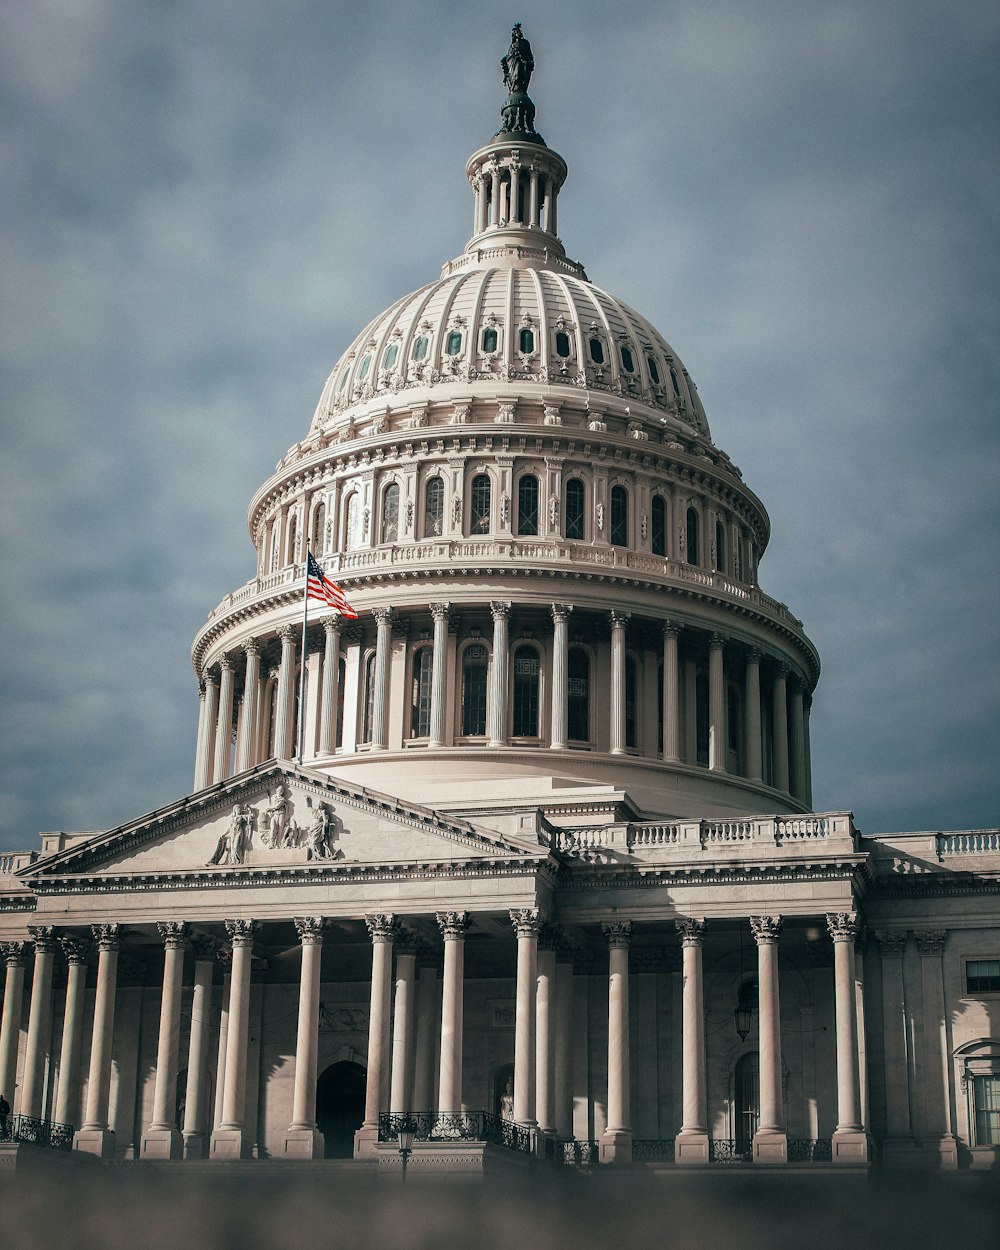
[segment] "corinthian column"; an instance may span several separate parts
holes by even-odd
[[[211,937],[195,933],[190,940],[195,960],[195,973],[192,997],[183,1132],[183,1151],[186,1158],[202,1159],[207,1154],[208,1136],[207,1115],[208,1067],[215,943]]]
[[[539,923],[537,908],[511,910],[510,916],[517,938],[513,1119],[525,1127],[533,1128],[537,1123],[535,1110],[536,1078],[535,1063],[537,951]]]
[[[20,1114],[32,1119],[41,1120],[44,1087],[43,1083],[45,1064],[48,1057],[51,1038],[52,994],[52,976],[55,945],[54,930],[47,926],[27,926],[34,945],[34,962],[29,1020],[20,1103]]]
[[[301,942],[301,966],[293,1098],[292,1121],[285,1135],[284,1156],[311,1158],[322,1158],[324,1154],[324,1136],[318,1129],[316,1119],[316,1085],[317,1075],[321,961],[325,920],[317,917],[295,918],[294,922]]]
[[[408,930],[401,930],[395,945],[396,955],[395,989],[393,1007],[393,1037],[391,1067],[389,1108],[392,1113],[408,1114],[412,1109],[412,1095],[415,1060],[415,974],[417,945],[416,934]]]
[[[555,1036],[556,1014],[556,936],[551,926],[543,926],[538,939],[536,1008],[536,1046],[535,1113],[540,1131],[550,1136],[555,1134]]]
[[[22,1009],[24,975],[28,943],[21,941],[1,943],[0,947],[6,968],[2,1018],[0,1018],[0,1092],[13,1105],[15,1093],[16,1070]]]
[[[227,1038],[221,1123],[212,1135],[211,1152],[213,1158],[250,1158],[255,1135],[245,1128],[247,1052],[248,1044],[250,985],[253,941],[259,926],[255,920],[226,920],[225,925],[231,943],[232,955]]]
[[[91,927],[99,951],[90,1062],[84,1123],[74,1138],[74,1148],[106,1159],[114,1156],[115,1133],[108,1127],[108,1110],[111,1068],[111,1053],[115,1006],[118,953],[123,926],[116,924],[104,924]]]
[[[613,611],[610,615],[611,631],[611,677],[610,700],[610,750],[612,754],[624,754],[626,749],[626,723],[625,631],[628,614]]]
[[[393,944],[399,925],[391,912],[366,916],[366,922],[372,941],[372,975],[371,979],[367,1074],[364,1122],[355,1135],[355,1157],[374,1157],[376,1152],[380,1111],[387,1110],[382,1104],[388,1074]]]
[[[74,1125],[78,1119],[79,1105],[79,1081],[83,1031],[84,1000],[86,984],[86,944],[77,938],[63,937],[60,942],[67,965],[67,979],[63,1025],[59,1065],[59,1077],[54,1119],[60,1125]]]
[[[445,666],[449,620],[449,603],[431,603],[431,609],[433,620],[433,641],[429,748],[438,748],[444,745]]]
[[[789,765],[786,679],[789,670],[785,664],[779,664],[774,676],[772,689],[773,743],[773,787],[786,793],[789,789]]]
[[[341,619],[338,613],[325,618],[323,624],[325,637],[322,681],[319,749],[321,755],[329,755],[335,751],[337,733],[336,718],[339,700],[340,628]]]
[[[205,697],[204,712],[204,731],[201,737],[196,765],[195,790],[200,790],[213,784],[213,769],[215,738],[217,729],[219,688],[214,674],[206,672],[204,676]]]
[[[921,1084],[925,1128],[924,1147],[936,1152],[939,1165],[944,1171],[958,1168],[957,1142],[953,1131],[951,1090],[949,1076],[949,1046],[947,1034],[948,1011],[946,1006],[942,960],[947,937],[946,930],[917,930],[914,934],[920,959],[923,1014],[923,1027],[921,1037],[921,1068],[924,1074]]]
[[[494,624],[493,649],[489,710],[489,746],[505,745],[508,714],[509,633],[509,616],[512,605],[508,602],[494,602],[490,605]]]
[[[790,787],[792,795],[803,802],[807,801],[804,717],[803,688],[800,680],[793,680],[790,703],[789,748],[790,758]]]
[[[726,641],[720,634],[713,634],[710,639],[709,652],[709,770],[726,772],[726,747],[727,731],[725,709],[725,692],[723,651]]]
[[[903,962],[907,940],[907,930],[877,930],[875,934],[881,953],[882,1007],[883,1023],[886,1107],[886,1136],[882,1144],[883,1161],[889,1166],[903,1157],[912,1159],[915,1148],[910,1116],[910,1100],[909,1073],[912,1056],[908,1051],[907,1006],[904,993]]]
[[[232,662],[228,656],[223,656],[220,662],[221,678],[220,682],[219,707],[216,732],[213,775],[216,782],[224,780],[230,776],[231,766],[231,747],[233,708],[234,674]]]
[[[375,751],[387,750],[388,740],[389,685],[393,614],[391,608],[379,607],[372,611],[376,621],[375,689],[374,693],[371,744],[371,749]]]
[[[681,758],[680,751],[680,711],[678,650],[679,628],[668,620],[662,624],[663,646],[662,699],[663,705],[663,759],[668,762],[679,762]]]
[[[632,1132],[630,1125],[630,1087],[628,955],[632,926],[630,921],[603,924],[602,929],[609,942],[609,1010],[607,1126],[600,1140],[600,1159],[602,1163],[631,1163]]]
[[[553,651],[550,748],[555,750],[564,749],[567,742],[568,720],[568,619],[572,609],[571,605],[552,604],[551,609],[554,630],[553,637]]]
[[[443,965],[438,1110],[440,1117],[459,1114],[462,1110],[462,1075],[464,1028],[464,946],[465,934],[470,922],[468,914],[463,911],[438,912],[436,917],[444,942],[444,960]]]
[[[258,717],[258,704],[261,650],[258,643],[254,638],[244,643],[245,665],[243,708],[240,720],[236,752],[236,772],[240,773],[252,767],[256,762],[255,734]]]
[[[746,771],[748,779],[758,782],[762,781],[762,750],[760,668],[762,652],[758,647],[751,647],[747,654],[745,674],[745,699]]]
[[[173,1159],[181,1157],[183,1139],[176,1122],[177,1083],[184,952],[187,948],[188,926],[183,922],[164,922],[157,926],[164,943],[164,967],[154,1091],[152,1120],[141,1142],[141,1157]]]
[[[281,646],[276,707],[275,756],[280,759],[291,759],[294,748],[294,708],[295,628],[291,625],[285,625],[279,631]]]
[[[776,916],[751,916],[750,923],[758,948],[760,1103],[760,1121],[753,1140],[753,1161],[758,1164],[782,1164],[787,1162],[787,1140],[783,1125],[782,1100],[782,1074],[778,958],[778,943],[782,926],[781,918]]]
[[[704,919],[684,918],[674,922],[681,937],[683,957],[682,1012],[682,1080],[683,1120],[681,1129],[675,1140],[675,1161],[679,1164],[701,1164],[709,1162],[709,1142],[707,1130],[707,1114],[702,953],[706,926]]]
[[[866,1163],[868,1158],[867,1140],[861,1120],[860,1074],[859,1068],[857,1006],[855,982],[855,943],[857,935],[857,914],[853,912],[826,915],[828,928],[834,942],[835,970],[836,1036],[838,1107],[838,1122],[832,1141],[833,1162]]]

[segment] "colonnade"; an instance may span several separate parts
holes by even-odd
[[[503,161],[492,160],[472,177],[474,192],[474,236],[490,228],[516,224],[535,229],[542,228],[553,235],[557,234],[557,196],[562,179],[535,166],[535,161],[523,167],[515,154]],[[522,185],[525,191],[523,214],[520,208]]]
[[[711,773],[734,774],[789,794],[808,806],[811,801],[808,731],[809,697],[804,679],[780,656],[766,654],[761,647],[665,619],[651,621],[616,610],[604,616],[606,643],[598,632],[595,645],[609,648],[607,697],[590,682],[588,747],[606,739],[611,755],[638,755],[677,765],[702,763]],[[291,758],[296,754],[297,629],[288,624],[279,630],[280,661],[267,675],[261,672],[262,640],[252,639],[243,644],[242,700],[234,705],[236,654],[228,654],[205,673],[201,690],[195,790],[228,778],[233,766],[240,771],[268,757]],[[338,711],[345,696],[340,688],[343,647],[359,649],[355,687],[367,752],[388,750],[391,701],[406,699],[406,681],[394,688],[392,656],[395,638],[407,637],[412,618],[382,607],[374,609],[374,661],[366,688],[359,656],[366,653],[362,626],[346,626],[335,612],[323,621],[323,647],[307,655],[307,710],[304,757],[321,758],[338,750]],[[545,713],[536,746],[563,751],[570,742],[569,707],[570,667],[572,605],[553,603],[544,611],[551,623],[551,644],[540,649],[545,691]],[[407,643],[411,653],[428,644],[432,649],[429,732],[422,744],[432,751],[450,746],[446,708],[461,698],[461,663],[449,645],[449,630],[456,625],[457,605],[430,603],[426,611],[432,622],[431,638]],[[511,657],[520,640],[511,638],[512,601],[490,602],[491,629],[486,743],[493,748],[511,745],[514,692]],[[629,630],[645,654],[654,657],[662,688],[641,675],[632,678],[658,706],[658,743],[628,738]],[[576,612],[592,650],[600,614]],[[702,714],[707,722],[707,755],[701,755],[698,737]],[[708,687],[704,713],[698,711],[700,673]],[[344,726],[345,752],[355,749],[355,730]],[[742,704],[734,717],[728,703],[732,697]]]
[[[164,956],[152,1115],[141,1137],[141,1155],[150,1158],[249,1158],[257,1135],[247,1124],[247,1063],[253,947],[261,926],[252,919],[225,920],[228,968],[219,1025],[216,1114],[208,1124],[210,1015],[215,943],[182,921],[158,924]],[[389,912],[366,916],[372,949],[365,1111],[355,1144],[359,1157],[376,1151],[380,1114],[435,1113],[440,1120],[463,1112],[464,949],[471,916],[462,910],[436,914],[443,945],[439,1020],[433,1020],[438,987],[433,966],[416,973],[417,936]],[[532,907],[509,913],[516,941],[513,1119],[530,1134],[568,1139],[573,1137],[572,1077],[573,949]],[[706,1091],[705,1001],[702,956],[707,921],[688,917],[675,921],[682,949],[682,1121],[673,1146],[677,1165],[707,1163],[711,1150]],[[752,1147],[755,1163],[782,1163],[788,1158],[783,1106],[778,951],[783,921],[775,915],[748,918],[758,955],[760,1115]],[[291,1118],[282,1149],[289,1157],[321,1157],[324,1143],[316,1122],[316,1090],[320,1019],[320,964],[326,924],[322,916],[295,919],[301,954]],[[857,918],[853,912],[826,916],[835,951],[837,1125],[832,1144],[834,1162],[864,1162],[868,1143],[862,1123],[854,958]],[[617,918],[600,926],[608,944],[607,1124],[599,1143],[602,1162],[630,1161],[629,958],[633,923]],[[124,932],[119,924],[93,926],[98,954],[86,1104],[75,1147],[107,1158],[115,1152],[109,1105],[118,954]],[[43,1114],[42,1080],[51,1036],[53,928],[34,926],[32,988],[19,1112],[39,1120]],[[78,1103],[86,967],[79,937],[59,937],[69,965],[55,1109],[63,1124],[73,1120]],[[28,942],[4,944],[7,971],[0,1038],[0,1090],[13,1090]],[[183,1125],[175,1123],[184,957],[189,947],[195,958]],[[426,1060],[439,1054],[436,1103]],[[889,976],[883,992],[891,1001],[895,984]],[[890,1108],[906,1107],[906,1099],[889,1098]],[[893,1120],[889,1132],[909,1129]]]

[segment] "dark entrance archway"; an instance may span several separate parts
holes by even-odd
[[[317,1125],[325,1140],[324,1157],[329,1158],[351,1158],[353,1154],[355,1131],[363,1124],[365,1107],[366,1070],[358,1064],[350,1061],[341,1061],[328,1066],[320,1076],[317,1083],[316,1109]]]

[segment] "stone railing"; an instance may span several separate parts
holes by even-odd
[[[936,835],[938,857],[942,860],[945,856],[956,855],[992,855],[1000,853],[1000,830],[975,830],[950,833],[941,833]]]
[[[0,876],[12,875],[20,869],[25,867],[34,862],[36,856],[36,852],[5,852],[0,854]]]
[[[857,849],[857,836],[850,813],[829,813],[809,816],[758,816],[728,820],[679,821],[667,823],[645,822],[554,830],[551,840],[552,850],[569,857],[590,860],[631,856],[648,860],[669,857],[736,855],[779,853],[801,854],[815,845],[831,852],[850,853]]]

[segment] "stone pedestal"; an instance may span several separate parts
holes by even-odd
[[[319,1130],[314,1128],[290,1128],[285,1132],[283,1147],[283,1156],[287,1158],[323,1158],[325,1149],[325,1138]]]
[[[182,1133],[176,1129],[158,1129],[150,1128],[143,1135],[141,1139],[140,1151],[142,1159],[166,1160],[181,1159],[184,1153]]]
[[[753,1162],[757,1165],[782,1165],[787,1163],[787,1135],[782,1131],[776,1131],[758,1130],[753,1139]]]
[[[605,1130],[599,1141],[599,1159],[601,1164],[629,1164],[632,1160],[632,1135],[630,1131],[623,1131]]]
[[[682,1131],[675,1138],[675,1163],[684,1165],[693,1164],[706,1164],[710,1161],[709,1154],[709,1139],[707,1133],[694,1131]]]
[[[253,1151],[253,1135],[242,1128],[219,1128],[212,1134],[211,1141],[210,1158],[215,1159],[248,1159],[252,1157]]]
[[[115,1144],[116,1138],[113,1130],[100,1128],[92,1129],[83,1128],[75,1133],[73,1146],[74,1150],[94,1155],[102,1159],[113,1159],[115,1154]]]
[[[832,1136],[832,1160],[834,1164],[841,1163],[857,1165],[865,1165],[869,1162],[868,1136],[862,1131],[837,1130]]]

